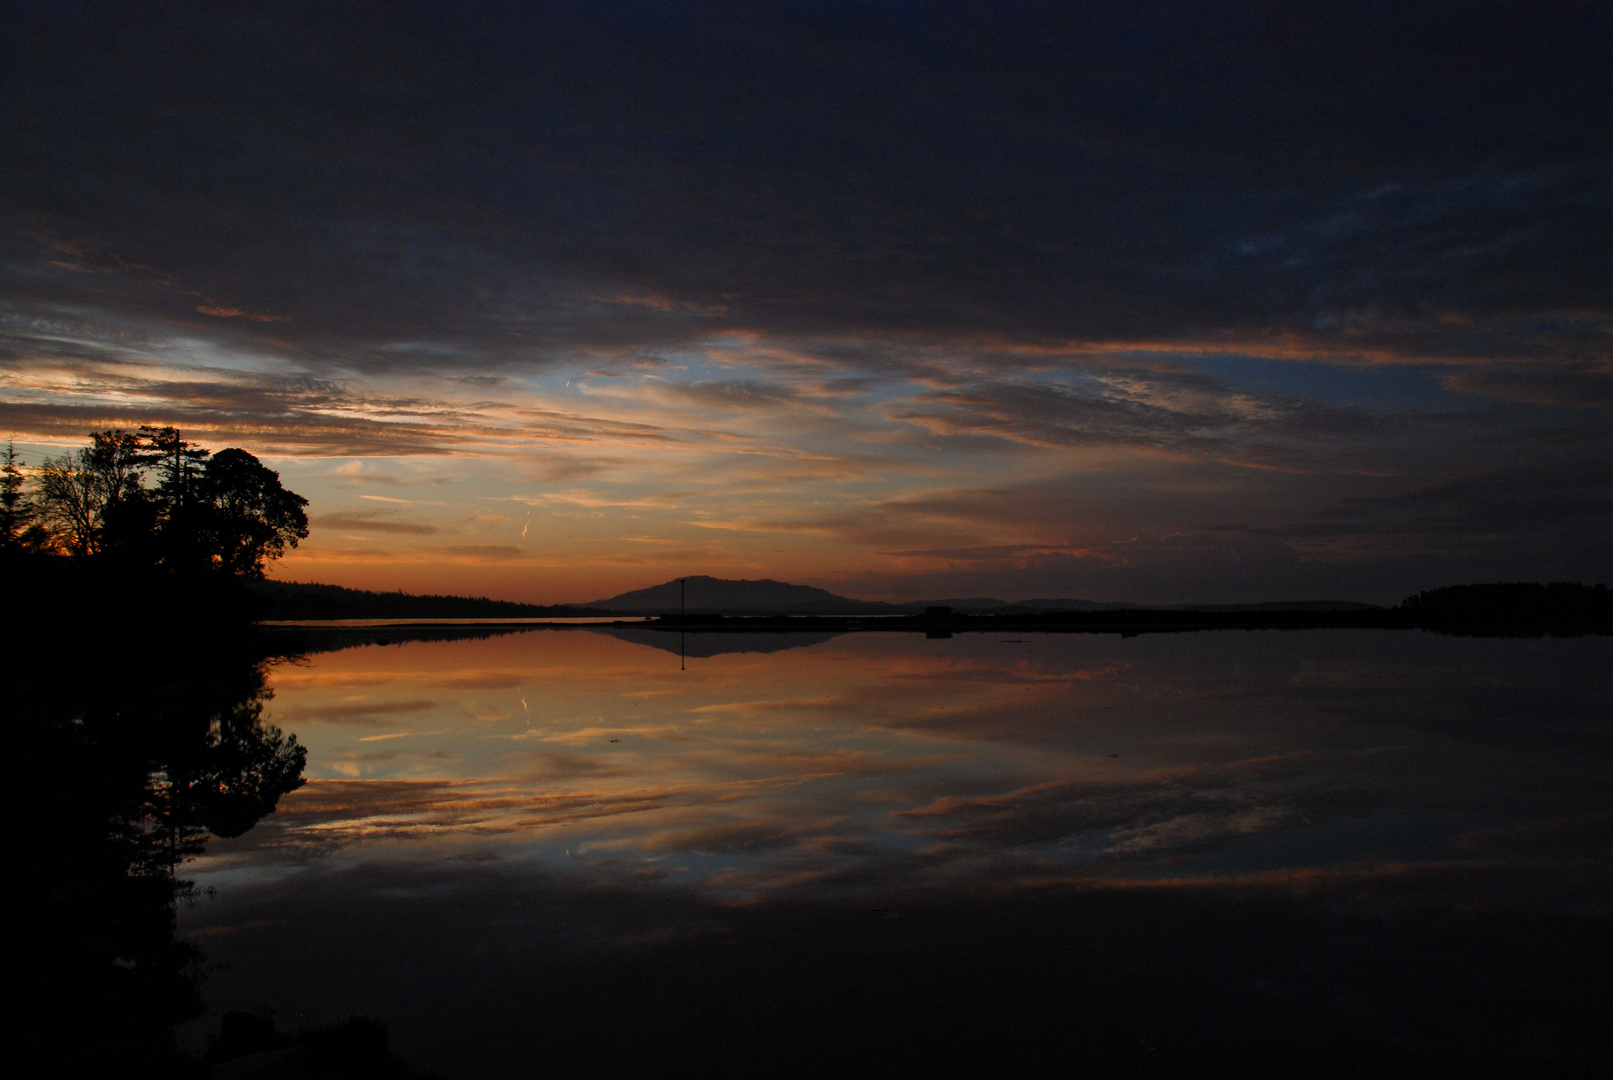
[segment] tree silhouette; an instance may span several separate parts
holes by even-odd
[[[59,551],[82,557],[104,554],[115,550],[148,546],[157,508],[142,482],[150,460],[141,436],[117,429],[91,433],[91,446],[45,461],[40,469],[35,496],[40,519]]]
[[[183,574],[213,572],[235,578],[261,578],[266,563],[279,558],[308,534],[305,499],[281,486],[279,475],[242,448],[229,448],[214,454],[183,439],[175,427],[147,427],[136,433],[115,429],[92,433],[90,447],[44,461],[29,499],[12,453],[0,497],[9,497],[7,522],[37,518],[52,550],[78,559],[111,558],[125,565],[142,565]],[[19,537],[19,529],[10,526],[7,538]]]
[[[12,550],[34,546],[40,541],[40,531],[35,523],[36,509],[25,489],[26,480],[21,470],[21,461],[15,449],[14,441],[9,441],[0,461],[0,550]]]
[[[218,452],[206,464],[201,486],[207,509],[208,553],[217,568],[240,577],[262,578],[265,561],[281,558],[287,546],[295,547],[307,534],[306,499],[281,487],[278,475],[244,450],[232,448]]]
[[[40,470],[36,495],[40,520],[56,550],[83,558],[100,552],[106,492],[91,464],[89,450],[80,450],[44,461]]]
[[[0,456],[0,585],[8,610],[28,613],[29,625],[0,648],[0,729],[23,764],[9,779],[13,801],[28,812],[14,856],[41,881],[12,891],[24,908],[15,965],[26,974],[19,1028],[52,1053],[63,1075],[185,1075],[172,1025],[198,1011],[199,950],[175,938],[175,902],[191,890],[179,871],[214,837],[239,837],[275,808],[281,796],[301,785],[306,750],[264,717],[266,645],[252,631],[247,593],[239,584],[307,535],[306,503],[247,451],[234,448],[210,454],[169,427],[94,432],[85,447],[50,459],[26,474],[12,446]]]

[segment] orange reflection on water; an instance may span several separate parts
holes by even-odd
[[[544,861],[583,872],[669,878],[740,891],[807,882],[851,884],[872,877],[1225,874],[1387,859],[1468,857],[1475,828],[1562,811],[1562,764],[1441,726],[1440,717],[1473,712],[1451,693],[1495,681],[1487,644],[1402,635],[1205,634],[1144,638],[972,635],[945,640],[869,632],[825,639],[570,630],[344,649],[275,670],[270,716],[309,747],[308,784],[252,835],[215,846],[201,874],[262,873],[306,860],[483,858]],[[1534,673],[1583,664],[1601,643],[1545,642],[1502,646],[1537,653]]]

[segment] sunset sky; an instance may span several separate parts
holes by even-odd
[[[1591,4],[269,4],[82,4],[6,3],[0,43],[0,427],[32,466],[104,427],[170,422],[209,449],[245,446],[309,499],[312,535],[274,577],[577,603],[689,574],[786,579],[868,599],[1073,597],[1150,602],[1333,598],[1381,601],[1461,580],[1613,578],[1613,7]]]

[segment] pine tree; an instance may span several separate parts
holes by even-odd
[[[25,478],[20,467],[21,462],[15,450],[14,441],[9,441],[0,460],[0,548],[11,549],[27,546],[36,515],[34,505],[25,490]]]

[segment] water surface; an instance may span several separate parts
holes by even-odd
[[[556,971],[604,970],[634,949],[662,949],[668,996],[684,994],[672,972],[717,954],[743,924],[748,941],[815,941],[813,957],[847,947],[835,918],[907,919],[915,936],[892,978],[909,979],[1010,910],[1023,913],[1026,933],[998,937],[997,955],[1022,966],[1038,951],[1027,936],[1099,907],[1117,935],[1150,936],[1202,917],[1159,906],[1219,896],[1212,929],[1194,939],[1235,953],[1257,941],[1252,912],[1330,919],[1359,928],[1466,911],[1513,928],[1545,918],[1606,930],[1608,853],[1613,835],[1613,644],[1606,639],[1466,639],[1411,632],[1228,632],[1121,637],[1088,635],[716,635],[570,629],[347,648],[276,668],[268,716],[309,746],[308,783],[246,837],[215,843],[192,875],[219,898],[186,912],[184,925],[227,965],[211,981],[216,1008],[268,1001],[311,1023],[362,1010],[405,1024],[400,1046],[443,1068],[515,1075],[551,1059],[507,1019],[553,1008]],[[1552,929],[1517,975],[1535,996],[1566,993],[1568,930]],[[1419,979],[1457,955],[1420,929],[1394,947],[1424,950]],[[1409,968],[1359,992],[1374,999],[1412,993]],[[1394,1044],[1444,1047],[1454,1036],[1444,1028]],[[1238,975],[1240,993],[1278,977],[1264,969]],[[1574,1039],[1534,1033],[1569,1057]],[[620,989],[594,987],[605,1009]]]

